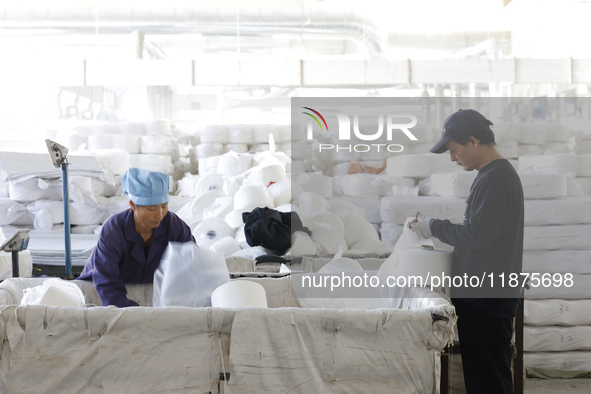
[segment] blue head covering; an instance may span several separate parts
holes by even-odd
[[[142,206],[163,204],[168,202],[169,198],[169,175],[140,168],[129,168],[123,176],[122,185],[122,192],[125,193],[134,204]]]

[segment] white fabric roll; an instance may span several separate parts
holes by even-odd
[[[574,153],[579,154],[591,154],[591,140],[587,140],[579,142],[578,142],[574,145],[573,149]]]
[[[579,224],[575,225],[561,225],[539,226],[524,226],[524,250],[556,250],[560,249],[581,250],[591,250],[589,243],[591,236],[591,225],[587,224]]]
[[[113,140],[113,134],[95,134],[87,136],[87,150],[93,151],[99,149],[112,149],[116,147]]]
[[[143,122],[125,122],[119,124],[120,129],[122,134],[135,135],[143,135],[146,133],[145,126]]]
[[[591,197],[585,198],[566,198],[543,200],[526,200],[525,203],[524,219],[525,225],[531,225],[576,224],[591,224]]]
[[[141,136],[141,153],[150,153],[157,154],[170,155],[172,148],[172,137],[168,136],[158,135],[148,135],[144,136]]]
[[[144,138],[139,135],[123,134],[112,135],[113,146],[111,148],[121,149],[131,154],[148,153],[159,153],[157,152],[143,152],[142,147],[142,138]]]
[[[95,157],[99,164],[104,170],[112,172],[115,175],[123,175],[127,169],[131,167],[130,158],[130,153],[125,151],[121,149],[116,148],[114,149],[106,149],[94,150],[91,154]]]
[[[230,256],[237,252],[241,249],[234,237],[230,236],[226,236],[219,239],[212,244],[209,248],[218,252],[222,253],[226,256]]]
[[[577,169],[578,167],[577,176],[580,177],[591,177],[591,154],[586,154],[588,155],[577,155]]]
[[[358,218],[358,219],[350,221],[344,224],[345,228],[345,233],[344,238],[346,242],[349,249],[351,249],[352,245],[358,242],[365,240],[379,240],[379,237],[375,229],[372,224],[368,222],[365,218]]]
[[[545,138],[546,142],[554,142],[567,143],[571,136],[570,130],[567,126],[563,124],[553,123],[549,123],[546,127],[546,134]]]
[[[514,141],[503,141],[498,143],[497,148],[498,152],[504,157],[508,159],[513,158],[518,158],[520,153],[519,146],[518,142]]]
[[[547,300],[524,300],[524,323],[528,325],[548,326],[553,325],[560,325],[577,326],[584,325],[591,326],[591,300],[568,300],[551,299]]]
[[[160,119],[158,120],[144,122],[144,130],[146,135],[165,135],[169,136],[172,135],[172,129],[171,131],[170,121],[166,119]]]
[[[542,125],[537,124],[535,125],[529,125],[525,128],[521,130],[521,143],[528,144],[536,144],[541,145],[546,142],[546,128]]]
[[[591,371],[591,351],[567,351],[565,352],[528,352],[524,353],[524,364],[529,368],[539,368],[551,370],[576,371]]]
[[[289,255],[294,256],[312,256],[319,255],[321,251],[320,246],[315,242],[312,239],[308,234],[300,231],[297,231],[292,234],[292,245],[289,252]]]
[[[252,167],[252,158],[250,155],[246,155],[240,154],[236,152],[228,152],[218,157],[219,158],[216,172],[222,175],[229,176],[235,176],[243,173]]]
[[[291,143],[291,156],[292,160],[297,160],[302,161],[310,158],[313,154],[312,149],[312,145],[310,141],[299,141]]]
[[[267,302],[265,289],[261,284],[246,280],[233,280],[220,286],[214,290],[211,296],[212,307],[225,308],[267,308]]]
[[[455,162],[451,161],[449,153],[439,154],[435,154],[429,153],[431,156],[431,169],[432,173],[462,172],[465,171]]]
[[[224,189],[224,177],[220,174],[210,174],[208,175],[200,176],[195,186],[195,195],[198,197],[207,193],[215,192],[219,193],[223,193]]]
[[[255,144],[250,147],[249,152],[253,152],[258,153],[266,152],[270,150],[270,145],[268,144]]]
[[[400,255],[399,266],[396,275],[408,278],[412,276],[421,276],[424,285],[429,287],[430,283],[429,279],[435,276],[442,277],[447,276],[451,276],[452,260],[453,252],[435,249],[433,250],[424,250],[417,247],[415,248],[405,248],[400,251]],[[407,283],[407,286],[411,286],[412,284]]]
[[[268,188],[273,196],[274,204],[276,208],[281,205],[290,203],[292,199],[291,188],[291,181],[288,179],[286,180],[271,184]]]
[[[228,131],[227,127],[214,125],[203,127],[198,133],[200,137],[201,143],[208,144],[215,143],[219,143],[221,144],[229,142],[228,137]]]
[[[202,215],[203,219],[207,219],[213,217],[224,219],[227,214],[232,211],[233,207],[233,198],[229,196],[223,196],[216,198],[214,202],[205,208],[203,209],[203,213]]]
[[[194,198],[194,199],[187,203],[176,212],[177,215],[191,227],[193,228],[199,223],[203,220],[203,214],[204,210],[215,202],[218,197],[220,197],[220,193],[216,192],[209,192]]]
[[[326,211],[329,209],[330,205],[328,201],[325,198],[318,194],[313,192],[303,192],[296,197],[295,196],[292,203],[298,207],[298,212],[300,216],[310,216],[317,212]]]
[[[306,173],[301,175],[297,178],[296,183],[298,183],[304,191],[309,192],[313,192],[325,198],[330,198],[333,194],[333,178],[321,174],[311,173]]]
[[[329,206],[328,211],[336,215],[343,223],[347,223],[356,219],[365,217],[365,211],[361,208],[354,204],[350,201],[346,199],[342,198],[333,198],[328,201]]]
[[[395,196],[393,197],[382,197],[381,202],[380,211],[382,220],[386,222],[392,222],[400,224],[404,223],[407,217],[413,216],[416,211],[420,211],[422,215],[439,219],[447,219],[454,223],[461,223],[466,206],[464,199],[426,196],[411,197],[409,196]]]
[[[15,201],[9,198],[0,198],[0,226],[10,225],[23,215],[27,211],[26,206]]]
[[[499,122],[497,121],[492,128],[495,135],[495,140],[504,142],[507,141],[511,141],[518,142],[522,141],[522,125],[508,122]]]
[[[250,247],[246,239],[245,231],[244,228],[245,228],[244,223],[235,233],[235,239],[241,248],[245,249]]]
[[[591,274],[591,254],[586,250],[558,250],[528,251],[523,251],[523,260],[522,271],[532,273],[562,273],[585,274]]]
[[[220,218],[209,218],[204,220],[195,227],[192,232],[193,236],[194,236],[198,246],[202,249],[207,249],[217,241],[225,237],[234,237],[234,230]]]
[[[330,225],[337,233],[344,237],[345,233],[345,227],[343,223],[339,217],[332,213],[327,211],[323,211],[314,213],[310,216],[305,217],[301,217],[302,223],[307,227],[313,227],[317,225],[322,223]]]
[[[390,245],[394,246],[402,234],[404,228],[404,224],[399,224],[388,222],[382,222],[379,229],[380,235],[380,239],[384,242]]]
[[[50,181],[39,178],[33,178],[20,181],[16,181],[10,180],[8,186],[10,199],[20,202],[28,202],[47,199],[52,191],[52,186]]]
[[[223,147],[222,143],[201,143],[194,148],[197,159],[200,159],[208,157],[217,156],[221,155],[223,152]]]
[[[567,196],[567,178],[565,174],[526,173],[519,173],[525,199],[539,199],[565,197]]]
[[[70,223],[73,225],[92,225],[101,224],[109,217],[109,213],[107,208],[100,206],[93,206],[78,202],[71,202],[69,206],[69,211]],[[63,217],[61,221],[63,223]]]
[[[272,164],[274,165],[260,166],[254,167],[248,177],[249,180],[268,186],[272,183],[284,181],[287,179],[286,171],[284,166],[280,164]]]
[[[242,218],[242,213],[248,211],[240,210],[236,209],[229,212],[224,216],[224,220],[231,228],[236,229],[240,228],[244,223],[243,219]]]
[[[329,254],[333,255],[339,252],[339,250],[347,250],[347,244],[343,236],[340,235],[333,227],[326,223],[319,223],[310,228],[312,240],[320,246],[321,250],[321,254]]]
[[[546,155],[563,154],[567,154],[571,152],[571,149],[569,145],[565,143],[561,142],[546,142],[543,147],[543,154]]]
[[[563,154],[557,155],[525,156],[519,157],[519,173],[535,173],[537,172],[555,174],[563,174],[570,173],[575,174],[578,172],[577,155]]]
[[[196,185],[199,179],[200,175],[186,175],[178,181],[177,194],[180,196],[195,197],[196,189]]]
[[[141,168],[164,173],[168,174],[172,174],[173,168],[171,156],[152,154],[130,154],[130,166],[133,167]]]
[[[262,207],[274,208],[274,199],[272,193],[264,185],[256,183],[249,183],[245,182],[236,193],[234,196],[234,209],[247,211],[251,211],[255,208]]]
[[[269,134],[272,134],[273,132],[271,128],[265,125],[257,125],[252,128],[252,142],[256,144],[261,144],[268,143],[269,141]]]
[[[461,171],[463,172],[443,173],[433,174],[431,177],[431,191],[440,196],[445,197],[465,198],[469,196],[471,186],[477,174],[477,171]]]

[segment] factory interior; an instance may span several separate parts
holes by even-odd
[[[0,3],[0,393],[446,393],[591,393],[591,44],[591,0],[391,0],[217,0],[143,0],[26,0]],[[474,316],[508,326],[485,331]]]

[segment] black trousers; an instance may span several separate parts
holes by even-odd
[[[468,394],[514,394],[511,369],[512,350],[511,345],[513,318],[503,318],[460,314],[458,318],[458,324],[459,338],[465,383]]]

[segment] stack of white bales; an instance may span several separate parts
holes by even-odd
[[[525,231],[523,273],[529,273],[531,289],[525,292],[525,321],[524,338],[525,362],[527,367],[569,371],[591,371],[591,320],[588,313],[591,302],[591,246],[588,241],[591,236],[591,196],[581,196],[581,188],[572,180],[581,175],[587,176],[589,169],[587,155],[560,154],[554,155],[520,157],[520,170],[535,172],[529,176],[541,176],[561,178],[562,186],[555,181],[555,196],[548,195],[549,189],[537,191],[545,193],[545,200],[527,200],[525,207]]]

